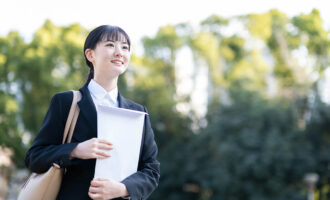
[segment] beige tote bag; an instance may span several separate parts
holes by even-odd
[[[55,163],[54,163],[52,167],[46,172],[41,174],[33,173],[30,176],[23,186],[18,196],[18,200],[55,200],[60,188],[63,175],[63,169],[59,168],[61,167]],[[77,102],[81,99],[81,93],[78,91],[73,91],[73,98],[71,107],[69,112],[64,131],[63,135],[62,144],[66,143],[64,142],[70,143],[77,119],[80,111],[79,106],[77,106]]]

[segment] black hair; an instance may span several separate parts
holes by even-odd
[[[106,39],[109,40],[119,41],[125,39],[128,45],[129,51],[130,49],[130,45],[131,45],[129,36],[127,34],[124,30],[117,26],[103,25],[92,30],[87,37],[85,41],[84,48],[84,55],[86,63],[89,68],[89,72],[87,80],[87,84],[94,76],[94,67],[92,63],[88,60],[85,54],[86,49],[95,49],[97,43],[101,41]]]

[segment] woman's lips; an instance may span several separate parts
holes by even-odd
[[[117,64],[124,64],[124,62],[120,60],[111,60],[112,63]]]

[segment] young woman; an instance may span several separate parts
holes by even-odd
[[[147,112],[145,107],[123,97],[119,92],[117,88],[118,77],[126,71],[130,58],[130,40],[127,34],[119,27],[104,25],[97,28],[90,32],[85,42],[84,51],[86,62],[90,70],[87,82],[80,90],[82,98],[78,103],[80,112],[73,135],[71,143],[65,144],[61,144],[63,132],[73,96],[72,92],[64,92],[55,94],[52,99],[47,113],[41,128],[31,147],[27,152],[25,160],[26,165],[32,172],[41,173],[45,172],[51,167],[52,163],[56,163],[66,169],[57,199],[66,199],[70,200],[127,198],[136,199],[145,199],[154,191],[158,184],[160,173],[160,165],[156,158],[158,150],[155,142],[153,133],[148,115],[145,116],[141,147],[137,172],[120,182],[106,179],[93,179],[95,167],[96,159],[103,159],[111,156],[111,150],[113,147],[111,141],[97,139],[97,104],[101,103],[105,103],[111,106]]]

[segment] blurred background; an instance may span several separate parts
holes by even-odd
[[[161,176],[159,186],[149,199],[182,200],[298,200],[303,199],[330,200],[330,4],[326,0],[304,1],[233,0],[229,1],[193,1],[183,0],[153,1],[149,0],[116,2],[108,0],[85,1],[23,1],[15,0],[2,2],[0,17],[0,199],[15,199],[20,186],[28,174],[24,164],[24,154],[38,132],[53,95],[58,92],[80,88],[85,82],[88,72],[83,55],[83,43],[89,31],[97,26],[104,24],[118,25],[128,32],[132,40],[132,56],[129,70],[120,78],[119,89],[124,96],[148,107],[159,150],[159,160],[161,164]]]

